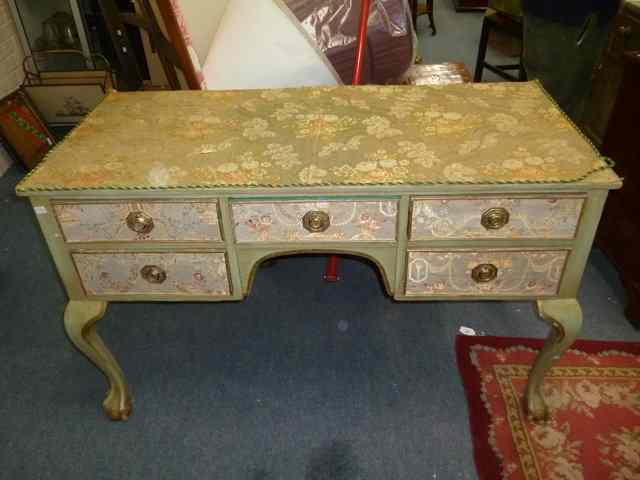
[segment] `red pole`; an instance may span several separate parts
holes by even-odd
[[[354,65],[354,72],[352,82],[353,85],[359,85],[361,82],[362,70],[364,61],[364,57],[367,41],[367,34],[370,5],[370,0],[362,0],[361,8],[361,12],[358,33],[358,41]]]
[[[354,71],[352,81],[352,85],[359,85],[361,81],[367,38],[368,23],[370,7],[370,0],[362,0],[358,33],[358,42],[356,50],[354,65]],[[339,281],[338,270],[339,256],[333,255],[329,257],[326,265],[324,277],[325,281],[334,282]]]

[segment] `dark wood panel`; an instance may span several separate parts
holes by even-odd
[[[640,251],[637,246],[640,241],[640,148],[638,138],[640,131],[638,120],[640,113],[640,50],[627,52],[623,57],[623,72],[617,99],[614,103],[602,147],[603,154],[612,158],[616,163],[616,172],[625,179],[621,190],[611,192],[598,231],[597,243],[612,259],[620,270],[621,278],[628,292],[627,318],[640,329]]]
[[[592,88],[586,102],[585,109],[582,119],[582,126],[586,133],[596,144],[601,145],[613,107],[617,97],[622,77],[622,59],[625,51],[640,49],[640,9],[632,4],[627,3],[614,21],[609,36],[607,44],[600,61],[595,67],[592,80]]]

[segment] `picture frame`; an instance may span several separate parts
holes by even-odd
[[[77,56],[81,63],[98,68],[91,68],[76,70],[51,70],[45,71],[31,70],[30,67],[33,63],[28,56],[23,61],[23,68],[25,76],[22,88],[40,113],[44,122],[52,128],[75,126],[103,99],[107,91],[114,88],[114,77],[108,61],[103,55],[96,54],[86,57],[80,51],[68,50],[53,50],[45,53],[53,58],[60,54],[72,54]]]
[[[101,83],[73,84],[52,84],[22,85],[24,90],[31,100],[38,108],[44,122],[51,126],[70,126],[75,125],[81,121],[85,115],[95,108],[105,96],[105,88]]]

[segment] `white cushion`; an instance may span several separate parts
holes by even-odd
[[[176,0],[172,3],[179,7],[187,29],[190,36],[194,54],[197,58],[201,66],[205,60],[222,17],[230,0],[211,0],[207,1],[191,0]]]
[[[314,47],[302,31],[296,19],[276,0],[231,0],[221,18],[203,67],[203,73],[208,90],[229,89],[278,88],[319,85],[335,85],[340,83],[339,78],[325,56]]]

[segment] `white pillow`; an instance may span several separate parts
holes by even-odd
[[[211,0],[207,1],[195,0],[174,0],[173,4],[178,6],[182,14],[188,33],[191,38],[191,43],[199,65],[203,65],[222,17],[230,0]]]
[[[208,90],[230,89],[281,88],[301,86],[334,85],[341,83],[337,74],[325,56],[315,48],[303,32],[298,22],[278,0],[231,0],[222,16],[203,67],[203,73]]]

